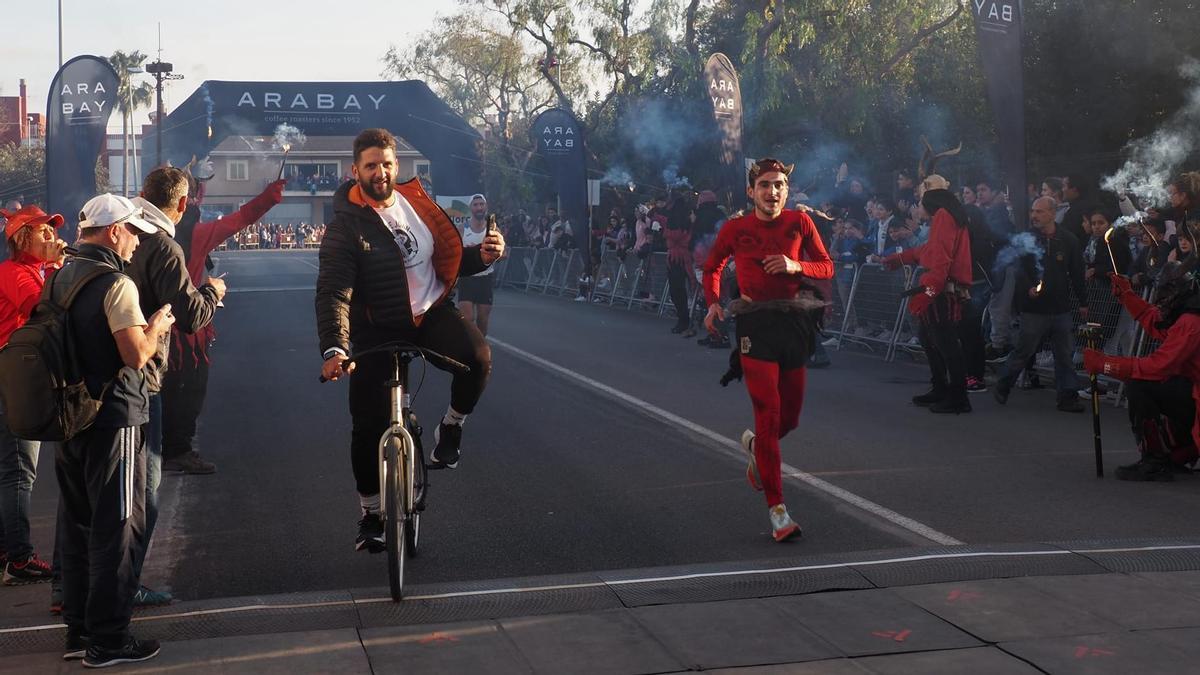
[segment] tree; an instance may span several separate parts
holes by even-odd
[[[154,89],[146,81],[134,86],[128,69],[141,67],[148,57],[136,50],[128,54],[119,50],[106,59],[116,72],[119,80],[116,108],[122,112],[123,136],[123,171],[122,194],[129,194],[129,168],[133,143],[132,139],[136,132],[131,135],[133,114],[139,109],[150,107],[154,97]]]
[[[9,143],[0,145],[0,206],[12,199],[21,200],[25,203],[44,203],[46,194],[45,185],[45,150],[39,146],[25,146]]]

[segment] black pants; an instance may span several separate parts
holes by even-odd
[[[972,300],[963,304],[962,309],[963,316],[958,325],[959,336],[963,351],[965,362],[965,369],[968,376],[977,378],[982,381],[984,379],[986,366],[985,353],[986,344],[982,327],[982,311],[986,304],[978,304]]]
[[[919,321],[918,337],[926,355],[931,373],[931,379],[934,389],[948,389],[954,391],[965,389],[966,367],[964,352],[959,333],[959,322],[953,320],[951,313],[952,303],[947,294],[939,294],[928,311]]]
[[[1154,453],[1170,453],[1173,448],[1193,446],[1192,429],[1195,420],[1196,406],[1192,393],[1192,382],[1182,377],[1175,377],[1162,382],[1139,380],[1129,380],[1125,389],[1128,400],[1129,416],[1135,438],[1144,451]],[[1165,416],[1168,438],[1148,438],[1147,423],[1155,424]]]
[[[688,286],[687,267],[681,263],[668,262],[668,277],[670,297],[676,311],[677,325],[685,328],[689,323]]]
[[[163,410],[163,427],[162,454],[164,460],[177,458],[193,450],[198,418],[201,413],[206,395],[209,376],[209,365],[206,361],[193,366],[185,366],[177,370],[168,370],[164,376],[161,393]]]
[[[443,354],[468,366],[471,373],[453,375],[450,405],[458,412],[465,415],[473,411],[485,388],[491,372],[491,353],[487,342],[472,322],[467,321],[453,304],[446,303],[433,308],[426,313],[420,326],[409,332],[374,335],[355,344],[355,349],[363,350],[388,341],[405,340]],[[349,383],[349,403],[352,421],[351,460],[358,493],[372,496],[379,493],[378,456],[378,440],[390,423],[390,395],[384,383],[391,378],[391,358],[388,353],[369,355],[357,363]],[[440,367],[437,361],[431,359],[432,365]]]
[[[123,644],[128,634],[134,595],[140,585],[135,562],[143,557],[145,543],[145,478],[146,462],[142,427],[127,427],[117,429],[93,428],[58,446],[56,468],[60,491],[57,530],[64,598],[63,617],[69,629],[87,635],[99,645],[114,647]]]

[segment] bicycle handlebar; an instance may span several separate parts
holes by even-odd
[[[385,352],[403,354],[409,354],[423,358],[427,360],[431,357],[445,364],[453,374],[466,374],[470,373],[470,367],[454,359],[427,348],[420,347],[405,341],[393,341],[360,351],[349,357],[340,364],[343,371],[363,356],[374,353]],[[327,378],[322,375],[318,377],[320,383],[328,382]]]

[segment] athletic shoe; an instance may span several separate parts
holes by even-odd
[[[684,338],[693,338],[697,333],[697,329],[690,327],[680,335]]]
[[[1084,412],[1086,408],[1081,400],[1077,397],[1072,397],[1058,402],[1057,406],[1057,410],[1064,412],[1076,413],[1080,413]]]
[[[829,347],[836,347],[839,342],[839,338],[835,336],[834,337],[830,337],[821,342],[822,346]]]
[[[133,603],[135,608],[162,606],[169,605],[173,600],[173,594],[163,591],[156,591],[140,585],[134,596]]]
[[[446,468],[453,469],[457,467],[460,456],[460,447],[462,431],[462,425],[441,423],[435,431],[434,438],[436,444],[430,459],[432,464],[431,468]]]
[[[731,348],[731,342],[726,339],[716,340],[710,341],[708,345],[707,345],[709,349],[720,349],[727,350]]]
[[[777,542],[781,542],[793,537],[801,534],[801,529],[799,525],[793,521],[787,511],[786,507],[782,503],[769,508],[769,516],[773,532],[773,537]]]
[[[198,475],[213,474],[216,470],[215,464],[202,459],[196,451],[190,451],[176,458],[163,458],[162,471],[167,472],[180,472],[185,474]]]
[[[587,302],[587,297],[583,295],[579,295],[574,298],[574,302]]]
[[[710,345],[713,340],[710,334],[705,336],[701,338],[696,341],[698,346],[706,347]]]
[[[52,577],[51,566],[35,554],[31,554],[26,560],[19,562],[10,559],[4,567],[3,580],[4,585],[11,586],[33,584],[50,581]]]
[[[985,382],[981,378],[973,377],[968,377],[966,381],[966,391],[969,393],[977,393],[986,392],[988,388]]]
[[[366,513],[358,523],[358,533],[355,546],[356,550],[367,550],[372,553],[382,552],[386,547],[383,522],[379,514]]]
[[[758,469],[754,452],[755,433],[747,428],[741,436],[741,445],[748,456],[748,462],[746,474],[748,482],[752,488],[757,491],[763,491],[762,481]]]
[[[1012,351],[1010,347],[1006,346],[996,347],[989,344],[985,349],[985,361],[990,364],[996,365],[1002,363],[1008,359]]]
[[[1168,458],[1144,455],[1138,462],[1126,465],[1118,466],[1115,472],[1115,476],[1118,480],[1142,482],[1170,482],[1175,480],[1175,475],[1179,473],[1191,473],[1186,467],[1180,467],[1174,464]]]
[[[671,333],[676,334],[680,334],[684,332],[689,328],[689,324],[681,324],[677,323],[671,328]]]
[[[944,388],[935,387],[924,394],[914,396],[911,400],[914,405],[920,407],[928,407],[942,400],[948,395],[948,391]]]
[[[63,660],[68,661],[84,659],[90,641],[87,637],[68,628],[64,647]]]
[[[1092,394],[1090,383],[1087,387],[1081,389],[1077,392],[1080,397],[1090,399]],[[1104,383],[1097,381],[1097,391],[1101,397],[1108,393],[1108,390]]]
[[[1037,373],[1027,370],[1023,372],[1018,384],[1019,388],[1026,390],[1035,390],[1045,388],[1040,381],[1040,377]]]
[[[84,667],[93,668],[102,668],[125,663],[131,663],[145,661],[157,656],[160,650],[159,642],[155,640],[139,640],[130,636],[122,646],[115,648],[109,648],[94,644],[89,645],[83,660]]]

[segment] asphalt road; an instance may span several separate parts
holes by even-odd
[[[771,542],[763,497],[745,486],[744,464],[731,458],[731,443],[752,420],[743,388],[717,386],[726,357],[669,334],[669,319],[502,290],[493,315],[494,373],[484,399],[466,424],[460,469],[434,473],[420,556],[410,568],[411,582],[460,581],[704,562],[733,561],[934,545],[910,529],[793,479],[784,486],[789,508],[806,529],[802,540],[782,546]],[[347,450],[350,424],[344,382],[320,385],[312,290],[316,273],[316,252],[225,252],[218,263],[232,289],[218,317],[209,398],[201,423],[199,449],[220,467],[213,476],[167,476],[164,487],[170,519],[156,536],[147,574],[185,599],[386,585],[385,559],[352,550],[358,510]],[[801,428],[782,442],[786,463],[955,540],[975,544],[1192,535],[1196,483],[1134,484],[1093,477],[1090,416],[1055,412],[1052,392],[1017,392],[1003,409],[986,395],[974,396],[975,414],[938,418],[907,403],[928,378],[923,365],[842,352],[834,354],[834,368],[812,372]],[[428,441],[448,401],[448,377],[430,368],[416,402]],[[1124,412],[1107,407],[1104,422],[1108,467],[1133,458]]]

